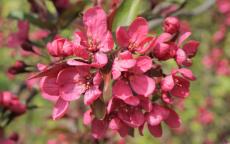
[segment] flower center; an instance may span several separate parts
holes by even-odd
[[[94,52],[98,51],[98,45],[96,41],[91,38],[89,38],[88,43],[89,47],[88,45],[88,50],[92,52]]]
[[[128,48],[128,49],[130,52],[134,52],[137,47],[137,44],[134,42],[130,42]]]

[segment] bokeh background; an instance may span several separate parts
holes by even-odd
[[[171,14],[178,16],[183,23],[184,27],[188,29],[192,32],[192,38],[200,42],[199,50],[193,62],[192,69],[198,80],[191,83],[190,96],[183,102],[178,103],[177,111],[182,119],[182,124],[181,128],[173,130],[164,127],[164,132],[162,138],[155,138],[145,130],[144,136],[139,136],[136,131],[135,137],[128,137],[122,140],[129,144],[206,144],[226,143],[230,141],[230,94],[230,79],[228,71],[230,68],[229,59],[230,61],[230,36],[228,23],[229,19],[226,14],[220,12],[217,1],[213,0],[131,0],[124,0],[125,2],[120,9],[117,19],[123,19],[122,24],[130,23],[136,16],[140,15],[145,17],[150,21],[151,31],[157,33],[162,32],[161,23],[162,18]],[[36,56],[23,56],[19,54],[20,50],[16,48],[9,48],[7,44],[7,38],[10,33],[17,31],[17,20],[28,18],[25,14],[30,14],[30,6],[27,0],[0,0],[0,91],[10,90],[16,93],[20,91],[20,99],[24,102],[28,98],[30,93],[34,91],[35,95],[30,103],[31,108],[23,115],[17,118],[6,127],[6,135],[16,132],[20,135],[20,143],[25,144],[44,144],[51,140],[64,141],[59,144],[92,143],[81,138],[90,134],[90,129],[83,127],[81,113],[76,110],[82,106],[80,102],[71,104],[71,108],[69,111],[71,119],[64,118],[57,121],[50,119],[53,104],[43,99],[35,89],[23,90],[23,81],[29,76],[24,74],[18,75],[12,78],[7,73],[7,69],[17,60],[23,60],[27,63],[32,64],[43,62]],[[59,30],[59,34],[66,37],[70,37],[77,26],[77,22],[81,15],[80,13],[73,22],[64,27]],[[172,5],[180,9],[175,12],[171,12],[167,15],[167,9],[161,13],[157,12],[157,8],[166,7]],[[30,26],[30,33],[32,38],[35,32],[39,31],[38,23],[36,20]],[[122,143],[121,139],[118,135],[112,136],[113,140],[101,142],[99,143]],[[170,68],[175,66],[175,62],[167,61],[164,65],[164,70],[170,70]],[[50,0],[45,0],[50,12],[55,12],[55,9]],[[104,8],[109,12],[110,0],[104,0]],[[94,4],[92,1],[85,1],[87,4],[86,9]],[[121,20],[114,23],[113,25],[121,25]],[[215,57],[220,50],[222,55]],[[45,40],[39,42],[44,45]],[[154,3],[159,6],[154,7]],[[215,65],[218,61],[222,61]]]

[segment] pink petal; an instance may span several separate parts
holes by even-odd
[[[145,38],[148,33],[148,23],[144,18],[140,17],[139,17],[135,19],[129,27],[128,30],[128,34],[130,37],[130,41],[133,42],[137,43],[138,44]]]
[[[118,112],[118,117],[125,123],[131,127],[136,128],[140,126],[144,123],[145,117],[144,119],[144,115],[140,109],[130,109],[126,110],[122,109]]]
[[[190,85],[189,81],[183,78],[176,76],[174,76],[174,80],[176,84],[175,85],[173,89],[172,88],[171,93],[173,96],[177,96],[183,98],[187,97],[189,94],[189,89]]]
[[[56,120],[62,117],[65,113],[66,112],[69,105],[69,102],[66,101],[60,98],[59,98],[55,105],[54,109],[53,110],[52,117],[55,121]]]
[[[87,110],[84,114],[83,118],[83,122],[86,126],[87,125],[91,124],[92,120],[93,120],[91,114],[92,114],[92,110],[91,109]]]
[[[132,113],[131,111],[131,116],[130,117],[131,123],[136,126],[139,127],[142,125],[143,125],[143,124],[145,120],[144,115],[140,109],[135,109]]]
[[[95,68],[100,68],[106,65],[108,61],[107,55],[101,52],[97,52],[94,57],[94,62],[93,60],[92,66],[97,67]]]
[[[105,134],[108,127],[108,125],[105,121],[101,120],[94,119],[92,122],[92,134],[94,138],[99,139],[103,138]]]
[[[71,59],[69,60],[67,60],[67,64],[71,66],[88,66],[90,65],[84,62],[79,61]]]
[[[135,51],[141,54],[144,54],[150,52],[152,49],[156,44],[156,38],[154,37],[147,37],[143,40],[142,40],[138,47],[135,49]]]
[[[104,40],[105,36],[107,33],[107,18],[106,14],[102,8],[98,7],[94,7],[89,9],[84,13],[83,18],[84,25],[86,26],[87,30],[87,36],[92,38],[92,39],[100,42],[100,41]]]
[[[155,126],[149,125],[148,123],[148,128],[151,134],[156,137],[161,137],[162,135],[162,128],[160,124]]]
[[[137,58],[136,60],[136,64],[132,69],[131,68],[132,72],[139,74],[145,73],[146,72],[152,68],[152,59],[150,57],[146,56],[141,56]]]
[[[157,104],[153,105],[153,108],[151,112],[147,114],[147,121],[149,125],[151,125],[155,126],[160,124],[161,122],[162,121],[166,119],[167,117],[168,119],[169,111],[167,109],[159,105],[155,105]]]
[[[105,35],[103,39],[100,43],[99,46],[98,46],[101,52],[108,52],[112,50],[114,46],[114,43],[113,38],[111,32],[108,31],[106,35]]]
[[[174,36],[169,33],[162,33],[157,39],[157,43],[160,43],[167,42],[173,38],[173,37]]]
[[[63,99],[67,101],[73,101],[79,99],[81,95],[82,94],[84,93],[86,88],[85,87],[83,84],[73,83],[67,83],[63,85],[60,88],[60,95],[62,98]]]
[[[174,80],[172,75],[169,75],[165,77],[161,82],[161,89],[166,92],[169,91],[171,91],[173,89],[174,85],[175,85]]]
[[[87,90],[84,96],[84,103],[87,105],[91,105],[96,99],[100,97],[102,93],[97,86],[93,86]]]
[[[129,127],[125,124],[118,118],[114,118],[110,121],[109,126],[110,129],[118,131],[121,137],[123,137],[127,135],[128,135],[129,131]]]
[[[126,101],[126,99],[132,97],[133,97],[133,95],[131,89],[126,81],[122,80],[117,80],[114,85],[113,88],[112,92],[114,97],[118,98],[124,101],[125,103]],[[131,100],[133,100],[132,98]]]
[[[97,72],[94,77],[93,80],[93,84],[99,86],[101,83],[103,79],[102,80],[102,75],[99,73],[101,72]]]
[[[186,68],[180,68],[182,69],[178,69],[178,72],[182,74],[183,76],[184,77],[190,80],[194,80],[197,78],[193,75],[192,71]]]
[[[151,100],[147,97],[141,96],[138,95],[138,97],[140,100],[140,106],[147,112],[153,111],[152,110],[152,104]]]
[[[178,41],[178,46],[180,46],[191,34],[191,32],[185,32],[185,33],[181,35]]]
[[[164,102],[168,104],[173,104],[173,100],[171,96],[168,95],[168,93],[162,93],[162,96],[161,97]]]
[[[165,43],[160,43],[156,45],[153,50],[154,56],[158,58],[160,60],[166,60],[172,58],[170,54],[170,45]]]
[[[133,96],[131,96],[127,98],[123,101],[126,103],[130,105],[135,106],[139,105],[140,101],[137,97]]]
[[[169,109],[169,115],[167,119],[165,120],[166,124],[172,128],[179,128],[181,124],[181,120],[176,112],[171,109]]]
[[[130,82],[132,88],[137,94],[146,96],[146,97],[151,95],[155,89],[155,81],[151,78],[147,76],[143,75],[136,75],[132,76],[129,78]]]
[[[187,58],[186,54],[182,49],[178,49],[176,53],[176,61],[178,65],[182,65],[186,60]]]
[[[43,77],[40,82],[40,86],[42,94],[42,95],[45,99],[52,100],[56,100],[59,95],[59,87],[56,82],[56,77],[51,77],[45,76],[47,77]]]
[[[74,67],[76,68],[71,67],[73,68],[68,68],[61,70],[58,74],[56,82],[60,85],[64,85],[70,83],[79,82],[77,81],[82,81],[83,79],[83,78],[80,74],[78,68]]]
[[[120,47],[124,48],[128,47],[129,43],[129,36],[127,32],[124,27],[119,27],[116,31],[116,36],[117,42]]]
[[[196,55],[199,44],[199,42],[192,40],[190,41],[183,46],[183,49],[188,57],[194,57]]]

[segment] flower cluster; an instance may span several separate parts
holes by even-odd
[[[22,114],[26,112],[26,106],[19,101],[18,97],[15,96],[15,95],[8,91],[4,91],[0,93],[0,106],[4,109],[6,110],[4,111],[8,110],[14,114],[14,115],[18,115],[17,116]]]
[[[192,66],[192,59],[196,54],[199,42],[192,40],[185,43],[185,41],[191,34],[190,32],[180,33],[180,22],[177,18],[173,17],[166,18],[163,24],[163,28],[164,32],[158,36],[149,35],[148,23],[144,18],[139,17],[134,20],[129,27],[118,27],[113,37],[112,32],[108,29],[107,22],[107,16],[101,7],[95,7],[87,10],[83,15],[84,30],[75,32],[72,40],[58,36],[51,42],[47,44],[49,54],[55,58],[54,64],[50,66],[38,65],[40,72],[32,77],[35,78],[41,78],[40,86],[43,97],[47,99],[55,102],[52,116],[55,120],[62,117],[65,113],[69,106],[70,102],[83,97],[85,106],[86,105],[91,107],[84,115],[84,124],[92,126],[92,135],[98,139],[103,138],[108,128],[117,132],[123,137],[129,135],[133,135],[134,129],[139,129],[141,136],[145,123],[153,136],[160,137],[162,134],[162,123],[166,123],[171,128],[176,128],[180,126],[181,121],[177,113],[173,110],[172,106],[176,98],[185,99],[189,94],[190,81],[196,80],[194,75],[187,67]],[[167,74],[162,70],[161,61],[166,61],[170,59],[176,61],[177,67]]]

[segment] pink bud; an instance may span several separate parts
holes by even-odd
[[[178,18],[174,17],[168,17],[164,20],[163,27],[164,31],[168,33],[173,34],[178,32],[180,28],[180,20],[179,22]]]

